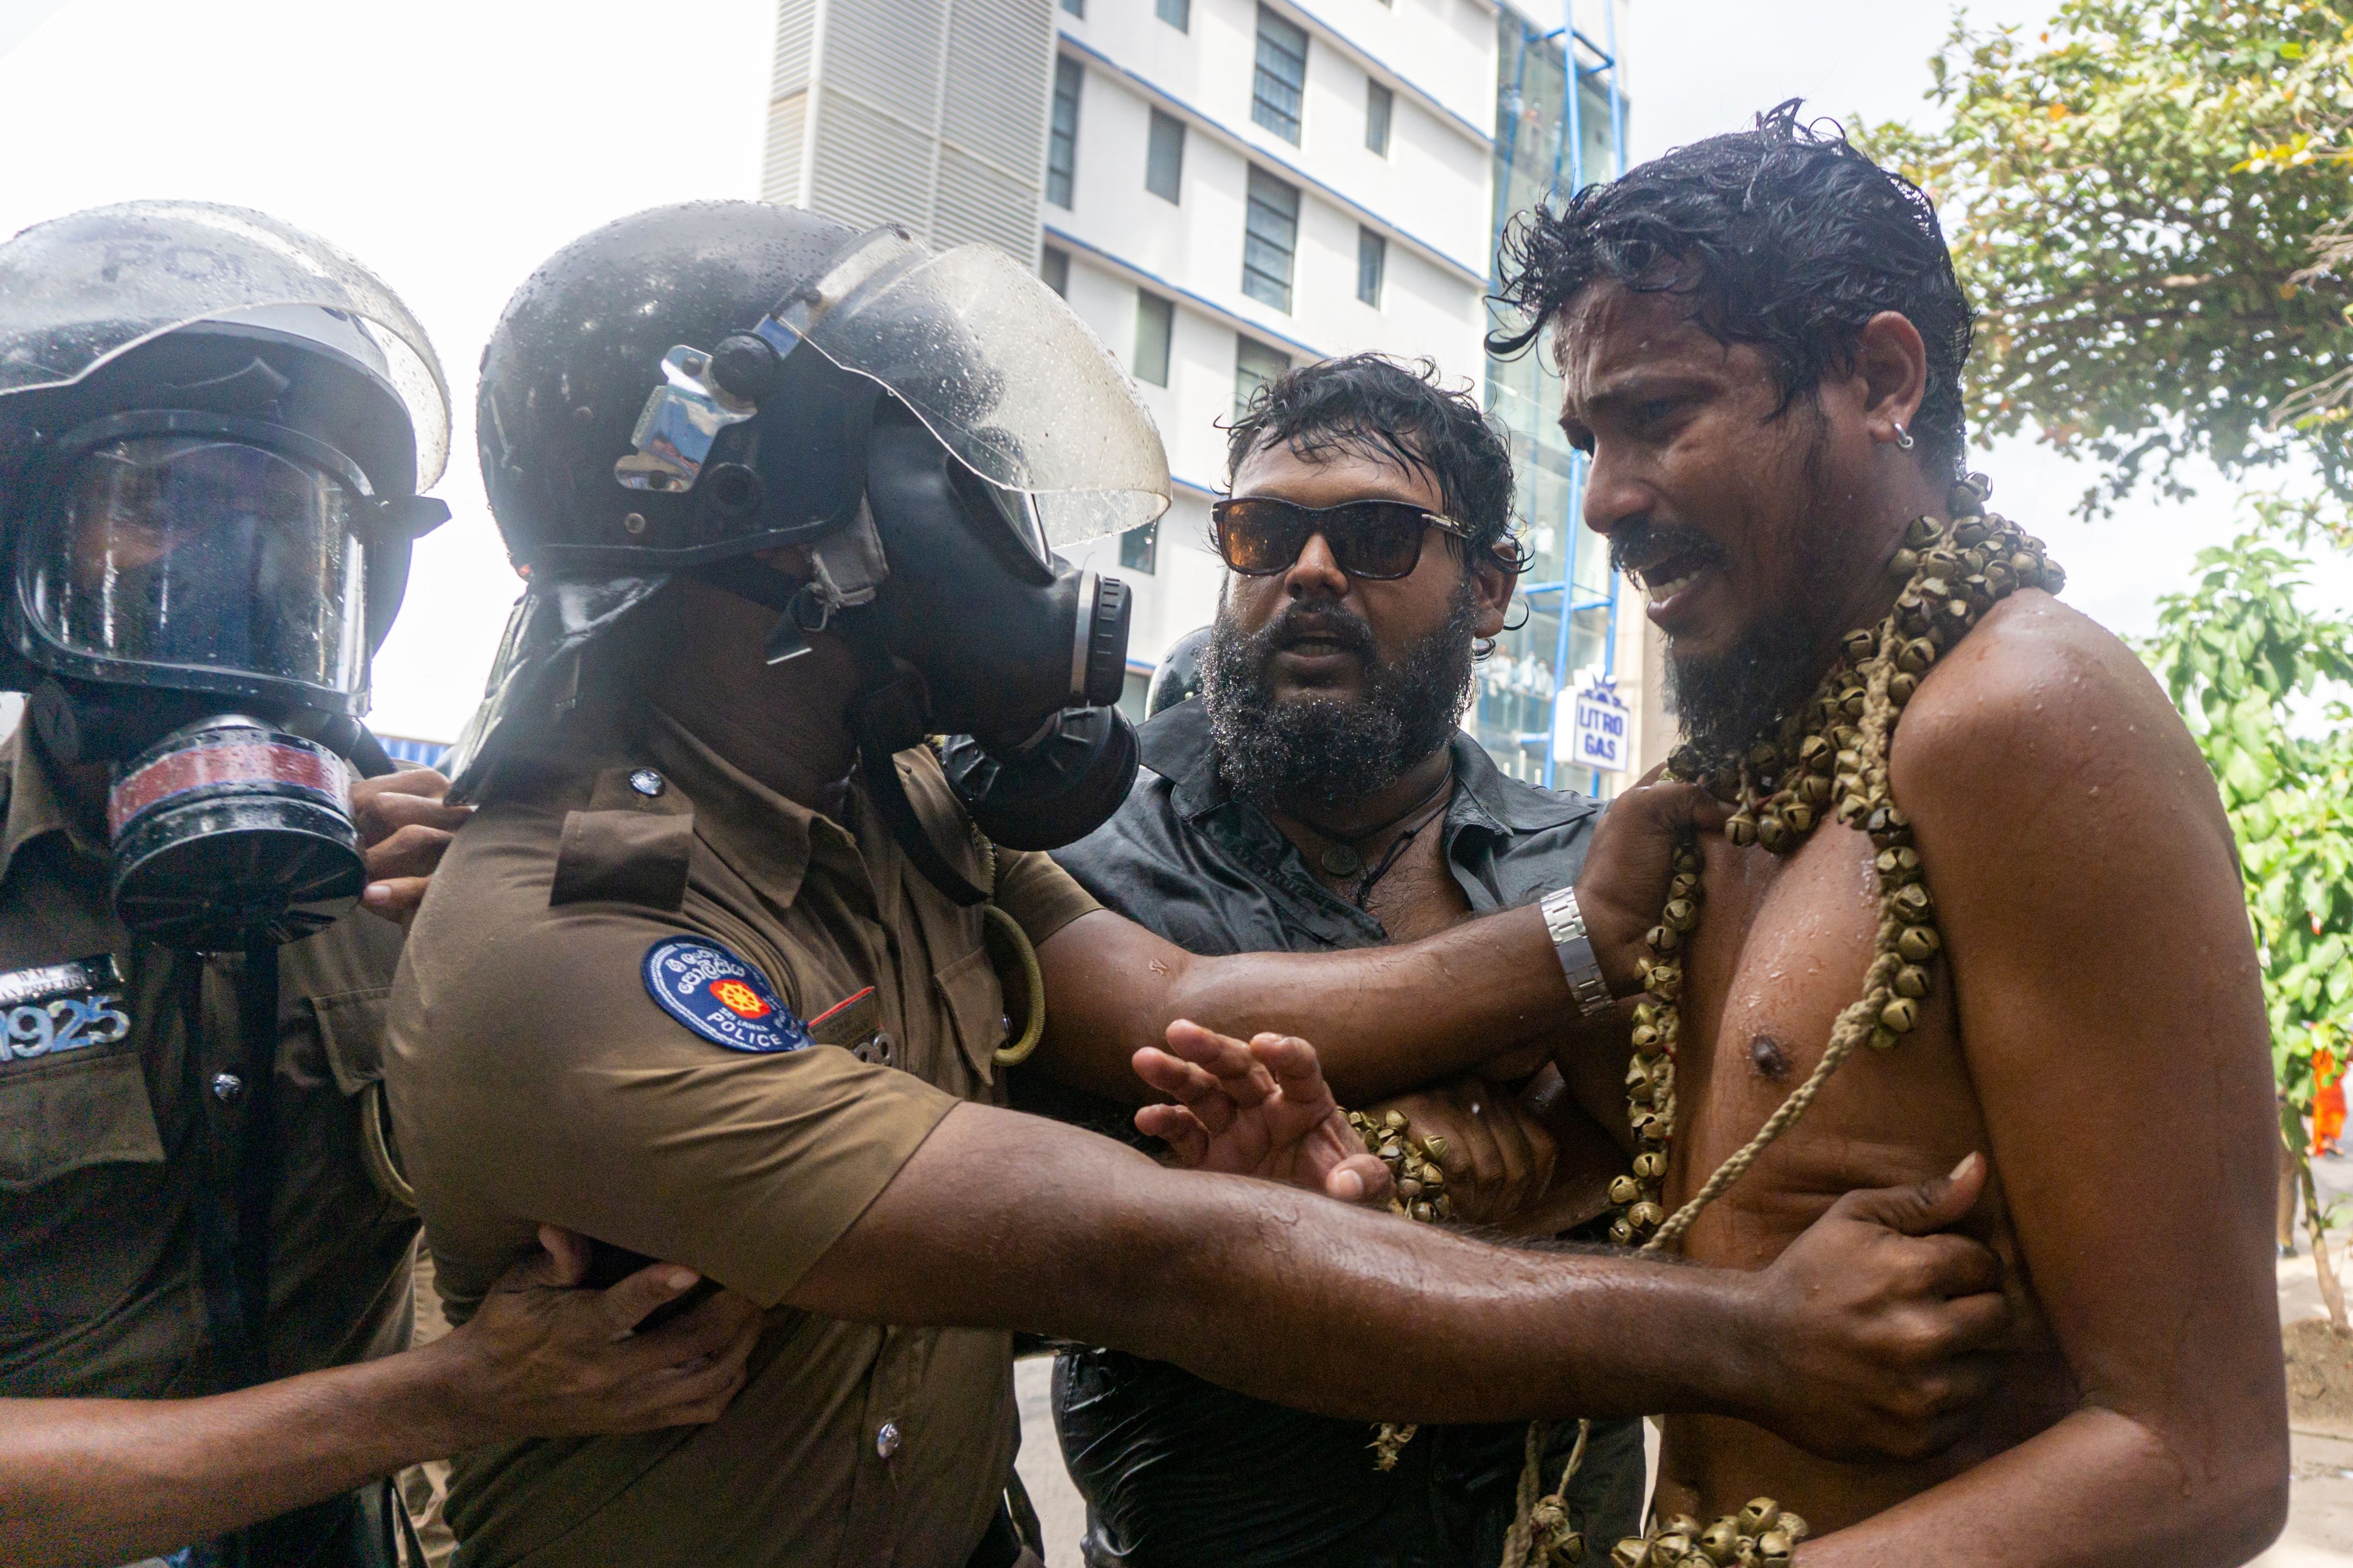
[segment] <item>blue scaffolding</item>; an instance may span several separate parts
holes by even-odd
[[[1535,194],[1567,196],[1588,183],[1586,101],[1588,92],[1607,105],[1606,156],[1610,178],[1625,173],[1625,99],[1620,87],[1616,26],[1617,0],[1604,0],[1603,40],[1599,43],[1577,26],[1577,0],[1563,0],[1562,26],[1546,33],[1505,7],[1501,41],[1511,53],[1500,89],[1496,150],[1497,237],[1522,200],[1512,189],[1525,133],[1552,142],[1549,190]],[[1482,722],[1482,740],[1504,743],[1505,764],[1533,747],[1542,747],[1541,783],[1553,787],[1557,769],[1555,739],[1563,703],[1572,703],[1572,633],[1583,617],[1598,617],[1602,680],[1614,681],[1620,597],[1617,575],[1604,568],[1602,584],[1578,584],[1577,567],[1585,463],[1583,454],[1567,449],[1565,498],[1556,510],[1538,499],[1540,460],[1559,437],[1546,435],[1555,409],[1521,407],[1528,399],[1493,395],[1502,378],[1491,365],[1491,404],[1515,403],[1510,410],[1494,409],[1513,431],[1528,507],[1523,521],[1540,531],[1548,515],[1558,519],[1560,550],[1537,550],[1537,565],[1556,564],[1559,577],[1523,584],[1519,592],[1533,611],[1550,609],[1555,621],[1546,729],[1514,729],[1498,734]],[[1599,795],[1606,785],[1598,769],[1590,773],[1591,791]],[[1555,75],[1558,79],[1558,109],[1551,110]],[[1531,57],[1542,80],[1530,80]],[[1539,372],[1538,391],[1550,384]]]

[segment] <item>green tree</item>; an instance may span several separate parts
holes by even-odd
[[[2324,1049],[2341,1066],[2353,1048],[2353,715],[2337,700],[2318,710],[2330,729],[2319,738],[2298,735],[2292,720],[2353,679],[2353,623],[2310,610],[2296,601],[2304,563],[2279,547],[2306,537],[2306,520],[2286,502],[2258,500],[2260,524],[2225,547],[2200,552],[2195,585],[2160,600],[2158,635],[2140,650],[2183,714],[2217,781],[2240,850],[2248,903],[2259,947],[2283,1106],[2283,1138],[2297,1158],[2315,1260],[2332,1321],[2341,1333],[2353,1331],[2322,1237],[2327,1222],[2315,1192],[2302,1127],[2316,1089],[2314,1058]]]
[[[2353,499],[2353,425],[2317,386],[2343,392],[2353,363],[2353,292],[2328,242],[2353,206],[2353,163],[2343,154],[2353,102],[2348,0],[2063,0],[2047,29],[1975,31],[1960,21],[1935,69],[1933,98],[1950,116],[1941,131],[1881,126],[1864,139],[1938,200],[1964,286],[1983,311],[1968,385],[1970,422],[1980,435],[2033,431],[2051,444],[2098,460],[2102,479],[2084,497],[2086,511],[2111,506],[2144,478],[2178,495],[2177,464],[2198,454],[2235,474],[2307,450],[2336,498]]]

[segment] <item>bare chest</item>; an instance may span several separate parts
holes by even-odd
[[[1788,860],[1712,838],[1704,848],[1704,905],[1687,953],[1677,1066],[1677,1126],[1666,1179],[1670,1213],[1745,1144],[1820,1065],[1840,1014],[1862,994],[1873,948],[1879,908],[1867,837],[1830,823]],[[1820,1087],[1807,1110],[1691,1227],[1683,1248],[1692,1258],[1743,1268],[1762,1267],[1841,1194],[1854,1188],[1907,1184],[1949,1170],[1966,1152],[1986,1146],[1982,1115],[1964,1060],[1947,969],[1939,962],[1917,1026],[1891,1049],[1857,1048]],[[1998,1227],[1997,1203],[1988,1202],[1979,1216]]]

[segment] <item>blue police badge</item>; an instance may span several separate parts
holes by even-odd
[[[643,964],[644,983],[652,999],[690,1030],[725,1048],[756,1055],[799,1050],[815,1043],[801,1022],[784,1006],[763,974],[725,948],[705,938],[680,937],[661,940],[648,949]]]

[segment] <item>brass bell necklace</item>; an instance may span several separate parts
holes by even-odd
[[[1831,1075],[1858,1046],[1891,1049],[1918,1024],[1942,942],[1908,818],[1891,796],[1887,763],[1898,716],[1936,659],[1955,648],[1992,606],[2021,587],[2059,593],[2065,577],[2039,541],[1984,508],[1990,486],[1975,474],[1951,489],[1948,523],[1923,514],[1910,524],[1888,567],[1903,589],[1878,626],[1850,631],[1810,700],[1741,758],[1706,758],[1687,744],[1669,758],[1671,775],[1703,784],[1735,809],[1723,830],[1729,843],[1787,857],[1802,846],[1827,815],[1869,835],[1881,898],[1877,935],[1862,996],[1841,1013],[1817,1067],[1745,1143],[1670,1216],[1661,1202],[1676,1117],[1675,1065],[1684,952],[1704,902],[1696,835],[1676,846],[1667,901],[1638,962],[1646,997],[1635,1006],[1627,1085],[1630,1118],[1641,1152],[1610,1189],[1612,1241],[1651,1255],[1664,1250],[1810,1107]],[[1804,1519],[1761,1497],[1709,1525],[1675,1514],[1615,1543],[1608,1559],[1617,1568],[1744,1568],[1787,1564],[1809,1531]],[[1530,1424],[1514,1524],[1506,1535],[1502,1568],[1564,1568],[1587,1562],[1589,1547],[1569,1516],[1564,1494],[1583,1460],[1589,1424],[1583,1422],[1557,1488],[1539,1499],[1546,1422]],[[1419,1158],[1401,1127],[1381,1126],[1379,1152],[1395,1174]],[[1410,1438],[1410,1427],[1382,1427],[1376,1451]]]

